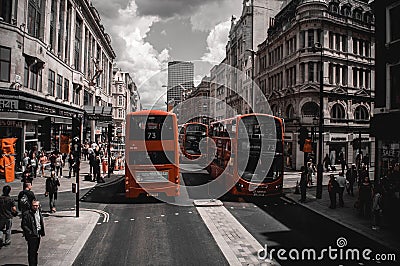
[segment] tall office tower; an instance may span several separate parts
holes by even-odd
[[[194,65],[192,62],[178,61],[173,61],[168,63],[168,78],[167,99],[167,103],[169,106],[172,102],[172,106],[176,106],[179,103],[183,101],[185,94],[193,89],[194,83]]]

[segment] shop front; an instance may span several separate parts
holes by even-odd
[[[18,170],[24,152],[35,149],[40,150],[44,149],[48,151],[60,149],[60,139],[61,135],[69,135],[71,130],[72,118],[75,115],[82,115],[83,111],[77,108],[27,93],[23,91],[19,91],[6,89],[0,89],[0,135],[2,138],[9,137],[17,138],[16,147],[16,164]]]

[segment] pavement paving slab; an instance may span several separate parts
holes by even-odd
[[[41,238],[38,261],[40,265],[52,266],[61,265],[72,265],[75,259],[91,234],[100,216],[98,213],[88,210],[80,211],[79,218],[75,217],[75,211],[60,211],[53,214],[44,214],[45,231],[46,235]],[[22,234],[21,225],[21,219],[17,217],[13,219],[11,244],[7,246],[3,246],[0,250],[0,265],[28,265],[27,244]]]

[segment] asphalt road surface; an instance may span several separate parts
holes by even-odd
[[[152,198],[145,198],[137,200],[124,199],[123,179],[119,178],[107,185],[99,185],[83,194],[81,207],[100,209],[109,215],[109,221],[101,218],[73,265],[229,265],[197,211],[195,207],[176,206],[164,203]],[[225,206],[233,215],[251,234],[258,242],[270,252],[274,249],[273,258],[283,265],[396,265],[387,262],[362,259],[362,253],[366,248],[372,251],[366,255],[372,258],[377,254],[390,254],[394,252],[347,228],[321,216],[283,197],[268,199],[234,198],[225,196],[221,198]],[[186,186],[205,184],[211,180],[206,173],[199,171],[193,173],[189,171],[181,174]],[[348,249],[357,250],[360,260],[352,253],[346,253]],[[189,199],[205,197],[188,192]],[[65,204],[64,209],[72,202],[67,200]],[[304,249],[308,250],[302,259],[302,253]],[[307,253],[315,251],[316,258],[313,258],[313,253]],[[281,253],[278,257],[278,249]]]

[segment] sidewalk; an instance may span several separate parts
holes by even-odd
[[[326,184],[328,181],[324,174],[322,199],[316,199],[316,187],[307,188],[307,199],[305,203],[299,202],[300,194],[294,194],[295,188],[289,188],[285,189],[285,196],[290,199],[306,208],[307,208],[321,215],[357,232],[377,242],[398,253],[400,250],[399,228],[392,223],[389,223],[388,219],[382,219],[382,225],[380,230],[372,230],[372,218],[363,218],[358,215],[358,210],[354,208],[354,204],[357,198],[358,190],[356,184],[354,187],[354,197],[349,195],[345,190],[343,198],[345,203],[344,207],[338,207],[334,209],[329,208],[330,201]]]
[[[44,212],[45,233],[47,234],[41,240],[39,252],[39,265],[72,265],[72,264],[92,232],[100,216],[98,212],[92,211],[88,209],[81,209],[79,217],[75,217],[76,213],[75,210],[67,211],[58,211],[53,214]],[[27,243],[22,235],[21,224],[21,218],[15,217],[13,220],[11,244],[0,248],[0,265],[28,265],[27,248]],[[89,173],[89,166],[87,161],[82,161],[80,172],[80,190],[94,187],[97,183],[89,181],[84,181],[84,176]],[[0,186],[9,185],[12,187],[11,196],[15,198],[22,189],[22,184],[19,179],[15,179],[14,182],[6,183],[4,179],[0,179]],[[37,177],[33,182],[33,192],[37,195],[43,195],[45,191],[45,178],[41,177]],[[63,178],[59,179],[61,184],[59,192],[71,191],[71,184],[76,182],[76,178]],[[68,171],[64,167],[63,175],[67,176]],[[114,174],[123,174],[123,171],[115,171]],[[45,171],[47,177],[50,171]]]

